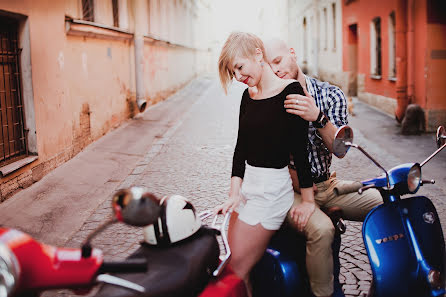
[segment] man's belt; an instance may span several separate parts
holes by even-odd
[[[314,176],[313,181],[315,184],[323,182],[328,180],[330,176],[330,174],[328,173],[326,173],[321,175],[317,177],[315,177]]]

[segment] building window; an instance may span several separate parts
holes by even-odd
[[[0,74],[0,120],[1,124],[0,133],[0,166],[14,162],[28,154],[26,143],[26,133],[24,123],[24,115],[21,78],[20,66],[20,51],[18,43],[18,23],[14,20],[6,18],[0,18],[0,57],[1,61]]]
[[[119,7],[118,0],[112,0],[113,19],[113,23],[114,27],[119,27]]]
[[[381,63],[382,60],[381,55],[381,20],[378,16],[372,20],[371,24],[370,45],[371,68],[371,74],[376,78],[380,78],[382,74]]]
[[[323,10],[324,28],[323,26],[324,34],[324,50],[327,50],[328,40],[328,21],[327,8],[324,8]]]
[[[308,43],[309,45],[308,35],[307,31],[308,31],[306,18],[304,16],[303,23],[303,63],[307,63],[308,59]]]
[[[332,27],[332,34],[333,46],[333,50],[336,50],[336,3],[332,3],[332,22],[333,20]]]
[[[395,43],[396,37],[396,32],[395,27],[396,29],[395,16],[395,12],[392,12],[389,16],[389,78],[393,79],[396,78],[396,41]]]
[[[83,20],[94,22],[94,0],[82,0],[82,6]]]

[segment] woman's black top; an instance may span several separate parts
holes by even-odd
[[[293,82],[285,87],[283,91],[273,97],[257,100],[251,99],[247,88],[244,92],[242,98],[240,107],[238,136],[233,158],[232,176],[244,177],[245,167],[245,161],[250,165],[255,167],[278,168],[282,168],[288,165],[290,160],[290,153],[292,154],[295,166],[297,171],[299,182],[301,188],[311,188],[313,184],[307,149],[308,137],[308,122],[304,120],[299,116],[287,113],[284,107],[284,102],[288,94],[298,94],[305,95],[299,82]]]

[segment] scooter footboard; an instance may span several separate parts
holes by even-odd
[[[363,224],[363,237],[373,274],[374,282],[375,296],[420,296],[431,296],[431,290],[427,282],[426,265],[422,265],[423,261],[432,269],[439,270],[444,278],[445,245],[439,218],[434,206],[430,200],[423,196],[404,199],[396,202],[381,205],[370,212]]]

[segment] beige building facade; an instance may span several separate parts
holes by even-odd
[[[3,0],[0,4],[1,65],[0,70],[0,119],[2,123],[0,150],[0,201],[4,200],[20,189],[27,187],[80,152],[83,148],[138,112],[137,98],[145,101],[150,105],[162,100],[209,67],[208,33],[203,25],[207,22],[209,6],[206,0],[75,0],[55,1],[33,0],[8,1]]]
[[[290,45],[295,49],[299,65],[305,73],[336,85],[340,87],[347,93],[348,85],[348,75],[342,73],[342,5],[341,0],[288,0],[288,4],[289,8],[288,13],[289,33],[288,37]]]

